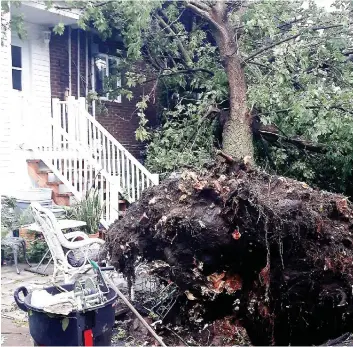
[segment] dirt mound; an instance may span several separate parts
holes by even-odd
[[[132,278],[134,265],[140,258],[149,261],[160,260],[164,262],[156,271],[165,279],[176,283],[180,289],[184,302],[178,314],[183,324],[203,324],[230,317],[245,328],[253,344],[300,345],[319,344],[353,330],[352,288],[353,284],[353,216],[352,207],[345,197],[313,189],[304,183],[277,176],[273,176],[252,168],[234,163],[218,162],[200,172],[184,171],[179,178],[166,180],[159,185],[146,190],[141,200],[131,206],[122,220],[116,222],[109,230],[107,246],[114,262],[128,277]]]

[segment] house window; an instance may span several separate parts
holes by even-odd
[[[22,51],[21,47],[17,46],[11,45],[12,65],[12,83],[13,89],[17,90],[22,91]]]
[[[121,78],[118,71],[119,58],[114,56],[99,53],[94,58],[95,80],[95,90],[100,97],[104,100],[109,100],[109,90],[107,93],[106,82],[111,78],[117,78],[116,82],[116,86],[119,87],[121,86]],[[121,102],[121,94],[113,101]],[[113,88],[113,86],[110,87]]]

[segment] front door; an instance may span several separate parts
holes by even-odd
[[[33,30],[34,25],[28,30],[27,37],[22,40],[14,32],[11,38],[11,70],[13,102],[13,125],[15,128],[17,146],[25,147],[33,149],[39,146],[50,147],[51,139],[51,129],[50,124],[51,114],[50,81],[49,48],[40,41],[37,36],[40,29]]]
[[[30,62],[28,41],[19,39],[17,35],[14,32],[11,38],[11,56],[12,100],[11,112],[12,134],[14,134],[15,148],[17,148],[27,142],[28,132],[26,129],[27,125],[26,113],[29,111],[28,102],[30,99]]]

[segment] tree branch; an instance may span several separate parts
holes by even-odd
[[[271,69],[271,66],[267,66],[263,64],[257,62],[251,61],[247,63],[255,65],[268,69]]]
[[[243,60],[243,64],[251,60],[262,53],[274,47],[283,43],[294,39],[303,34],[301,33],[294,35],[286,38],[270,45],[265,47],[264,47],[251,55]]]
[[[218,24],[210,14],[211,8],[208,6],[195,0],[190,0],[186,1],[186,7],[192,9],[195,13],[199,15],[208,21],[213,25],[221,32],[222,32],[223,28]]]
[[[212,9],[206,4],[200,1],[194,0],[189,0],[191,1],[187,1],[194,6],[195,6],[201,10],[208,12]]]
[[[304,31],[295,35],[291,36],[276,42],[268,46],[262,48],[248,57],[244,59],[243,60],[244,63],[249,62],[247,61],[251,60],[262,53],[276,46],[286,42],[294,39],[302,35],[308,31],[315,31],[328,29],[333,28],[340,27],[344,26],[341,24],[339,25],[334,25],[322,26],[314,27],[307,29]]]
[[[176,37],[176,41],[181,54],[183,56],[187,66],[189,66],[192,61],[192,60],[189,54],[180,40]],[[176,35],[176,34],[173,30],[164,20],[160,15],[156,14],[155,15],[155,16],[158,20],[161,26],[169,32],[169,34],[171,34]]]
[[[190,69],[178,70],[170,73],[162,74],[156,77],[145,81],[143,84],[160,79],[164,79],[163,78],[172,76],[180,74],[190,74],[200,72],[206,73],[210,75],[210,76],[214,76],[214,74],[212,71],[202,68],[197,68],[193,69]],[[164,70],[166,70],[165,68]]]
[[[235,163],[235,160],[230,156],[224,152],[220,150],[218,150],[217,149],[216,154],[222,157],[226,160],[227,163],[231,164]]]
[[[292,144],[301,149],[304,149],[313,152],[322,154],[326,153],[328,149],[323,146],[325,145],[320,144],[316,144],[311,142],[307,142],[303,140],[287,137],[279,134],[261,130],[259,130],[260,135],[264,137],[267,141],[272,142],[282,141],[285,142]]]

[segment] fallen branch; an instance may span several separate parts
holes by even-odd
[[[276,133],[260,130],[258,131],[267,141],[272,142],[282,141],[285,142],[292,144],[301,149],[304,149],[313,152],[323,154],[325,153],[329,150],[321,144],[317,144],[298,139],[296,139],[284,136]]]
[[[235,161],[232,157],[220,150],[219,150],[215,153],[225,159],[226,161],[227,162],[231,164],[235,163]]]

